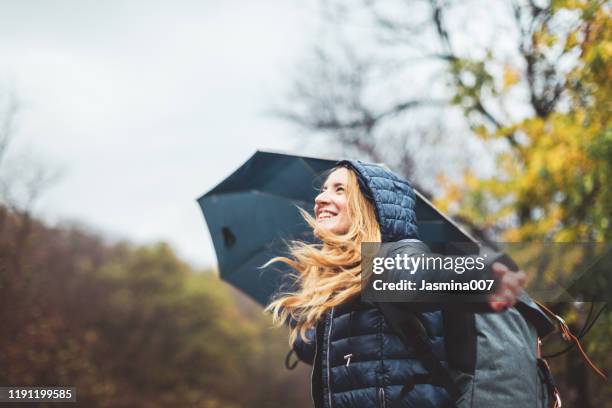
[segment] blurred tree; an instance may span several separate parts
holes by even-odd
[[[502,238],[512,241],[537,238],[566,242],[608,242],[612,236],[609,226],[612,214],[612,195],[607,187],[612,161],[611,89],[609,84],[611,79],[612,36],[610,7],[603,2],[589,1],[555,1],[550,8],[539,11],[546,14],[544,22],[532,32],[529,46],[521,46],[532,54],[550,54],[557,52],[574,55],[576,59],[573,68],[541,97],[535,96],[534,115],[497,127],[487,127],[486,121],[474,121],[475,134],[487,141],[507,140],[510,148],[494,156],[499,166],[493,177],[481,178],[468,171],[460,183],[450,183],[446,197],[436,201],[446,210],[452,210],[487,227],[500,229]],[[528,69],[524,75],[515,70],[503,86],[507,89],[516,85],[522,74],[532,83]],[[554,23],[568,14],[571,18],[565,32],[559,32]],[[458,88],[457,100],[462,101],[464,89]],[[466,103],[465,108],[468,114],[476,108]],[[481,85],[476,92],[482,92],[485,86]]]
[[[78,402],[83,406],[118,407],[170,407],[181,406],[214,407],[271,407],[286,406],[305,407],[310,405],[305,371],[288,374],[282,364],[286,348],[286,333],[270,330],[270,320],[262,314],[245,313],[237,304],[244,302],[210,271],[195,271],[179,259],[166,244],[138,247],[126,243],[111,245],[80,227],[50,229],[33,218],[29,243],[20,272],[10,263],[4,261],[12,256],[14,236],[19,230],[21,214],[6,212],[7,223],[0,236],[0,320],[3,324],[0,329],[0,385],[72,385],[77,387]]]

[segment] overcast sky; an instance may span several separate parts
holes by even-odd
[[[35,214],[52,223],[76,219],[114,238],[124,238],[143,243],[165,240],[171,243],[182,258],[198,266],[215,265],[216,259],[196,198],[226,177],[257,149],[295,150],[299,145],[293,128],[263,114],[274,102],[280,99],[289,86],[289,73],[310,42],[315,13],[292,0],[231,1],[0,1],[0,93],[13,89],[21,103],[12,155],[24,151],[63,171],[60,181],[46,192],[35,208]]]

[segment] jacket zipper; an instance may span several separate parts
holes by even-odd
[[[333,323],[334,312],[334,308],[332,307],[330,316],[330,320],[328,332],[327,343],[327,356],[326,354],[327,364],[326,366],[327,374],[328,398],[329,402],[329,408],[332,408],[331,384],[330,356],[331,352],[330,346],[331,342],[331,335]]]
[[[318,351],[318,338],[317,334],[318,330],[318,325],[315,325],[315,336],[314,334],[315,350],[314,357],[311,371],[310,380],[310,385],[311,397],[313,404],[313,406],[317,406],[316,405],[313,388],[313,381]]]
[[[380,387],[378,389],[378,404],[379,408],[385,408],[385,395],[384,388]]]

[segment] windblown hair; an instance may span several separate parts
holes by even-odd
[[[312,228],[315,236],[321,243],[311,244],[299,241],[292,241],[289,246],[290,257],[276,257],[267,262],[265,266],[275,262],[282,262],[288,265],[296,272],[294,275],[299,291],[281,293],[264,310],[272,313],[273,323],[280,327],[292,319],[289,338],[290,346],[294,343],[298,335],[307,340],[305,334],[308,329],[315,326],[317,321],[330,309],[347,301],[359,293],[361,289],[361,242],[381,242],[381,234],[373,203],[361,192],[355,171],[348,168],[348,182],[346,189],[347,206],[351,223],[349,230],[341,236],[318,227],[316,220],[306,211],[300,208],[301,215]],[[340,168],[336,167],[330,173]]]

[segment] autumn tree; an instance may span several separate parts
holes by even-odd
[[[0,271],[0,358],[3,363],[0,372],[0,384],[17,386],[76,386],[78,404],[90,407],[168,407],[185,406],[209,408],[254,406],[270,408],[280,406],[307,407],[310,403],[307,385],[307,370],[287,373],[282,362],[287,351],[285,331],[271,330],[269,319],[250,303],[248,308],[258,313],[248,313],[238,306],[247,301],[226,285],[211,271],[196,271],[179,259],[168,245],[162,243],[139,247],[125,242],[112,244],[81,227],[50,228],[33,217],[31,237],[21,269],[27,280],[15,281],[15,268],[5,263]],[[12,253],[14,234],[19,232],[21,214],[10,213],[0,236],[0,260]]]

